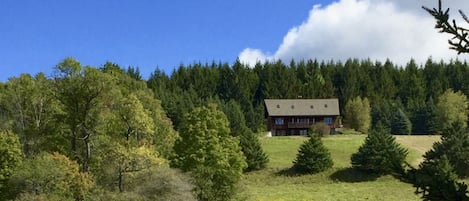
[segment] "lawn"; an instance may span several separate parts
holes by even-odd
[[[282,173],[291,166],[297,152],[298,148],[307,137],[282,137],[262,138],[261,141],[264,149],[270,157],[270,161],[266,169],[246,174],[240,183],[240,197],[250,200],[262,200],[269,201],[273,200],[282,201],[317,200],[323,201],[332,200],[384,200],[389,201],[396,200],[420,200],[419,196],[414,194],[415,190],[411,184],[405,183],[391,176],[373,176],[358,172],[350,168],[350,158],[351,154],[356,152],[358,148],[364,141],[366,135],[337,135],[323,138],[324,145],[331,151],[334,162],[333,168],[322,173],[300,176],[294,176]],[[422,152],[430,148],[432,143],[421,144],[415,143],[420,146],[415,149],[410,147],[408,159],[409,163],[414,164],[418,163],[421,159]],[[419,138],[402,138],[398,137],[398,141],[406,147],[419,140]],[[434,137],[427,139],[426,143],[439,138]]]

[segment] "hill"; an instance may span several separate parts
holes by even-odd
[[[264,150],[270,155],[270,162],[265,170],[248,173],[243,179],[240,186],[242,186],[240,196],[244,197],[248,200],[280,200],[284,201],[313,200],[383,200],[390,201],[394,200],[398,201],[405,200],[420,200],[419,196],[414,194],[415,189],[410,184],[404,183],[390,175],[383,176],[371,175],[358,172],[350,168],[350,157],[364,141],[366,135],[341,135],[339,136],[331,136],[323,138],[324,145],[331,151],[334,162],[334,166],[329,170],[319,174],[299,176],[287,174],[286,170],[291,166],[299,147],[306,137],[282,137],[264,138],[261,140]],[[398,136],[397,141],[409,148],[408,162],[412,164],[418,163],[421,159],[421,155],[430,148],[433,142],[440,138],[437,136]],[[426,143],[416,143],[422,140]]]

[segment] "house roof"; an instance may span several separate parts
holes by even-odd
[[[266,107],[269,116],[336,116],[340,115],[339,108],[339,104],[338,99],[266,99],[264,100]]]

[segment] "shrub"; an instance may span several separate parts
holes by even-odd
[[[317,135],[311,135],[308,141],[305,141],[300,147],[296,158],[293,166],[293,170],[298,173],[316,173],[321,172],[330,168],[333,166],[333,162],[330,153],[327,149],[323,144],[321,138]]]
[[[322,137],[322,136],[329,135],[331,131],[331,130],[330,126],[323,122],[319,122],[315,124],[310,128],[310,133],[312,134],[316,134]]]

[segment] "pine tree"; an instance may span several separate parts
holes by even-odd
[[[391,123],[391,134],[409,134],[411,133],[412,125],[409,119],[405,113],[400,109],[398,109],[393,116]]]
[[[245,171],[249,171],[263,169],[269,161],[267,154],[263,150],[257,135],[254,133],[246,126],[246,122],[240,106],[236,101],[230,100],[229,102],[223,105],[223,110],[229,120],[230,124],[231,135],[235,137],[240,137],[240,146],[246,159],[247,165],[248,165]]]
[[[449,127],[443,131],[441,142],[434,143],[433,148],[424,155],[425,160],[437,160],[443,157],[447,157],[450,163],[453,167],[457,175],[462,178],[465,178],[469,176],[469,133],[464,126],[462,122],[455,122]]]
[[[317,135],[311,135],[308,141],[305,141],[300,147],[296,158],[294,162],[293,169],[294,171],[300,173],[309,173],[309,174],[321,172],[327,170],[333,166],[333,162],[330,153],[327,148],[323,144],[321,138]]]
[[[351,155],[352,166],[363,170],[372,171],[378,173],[392,173],[390,172],[403,173],[403,165],[408,152],[405,148],[403,148],[396,142],[394,137],[387,132],[384,128],[378,128],[372,130],[368,135],[366,139],[364,144],[359,148],[358,152]]]
[[[447,157],[444,155],[441,159],[435,160],[426,160],[421,164],[417,170],[412,170],[411,172],[413,179],[414,187],[416,187],[416,194],[422,194],[422,198],[425,200],[446,200],[450,201],[457,200],[461,201],[464,200],[469,200],[466,194],[468,193],[466,184],[457,181],[457,176],[454,170]]]

